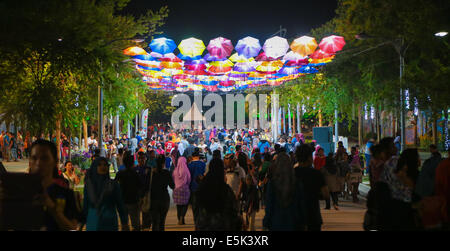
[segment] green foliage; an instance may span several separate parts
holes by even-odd
[[[13,0],[0,2],[0,26],[2,31],[0,36],[0,75],[2,91],[0,95],[0,113],[3,120],[24,126],[33,133],[37,134],[46,131],[51,132],[55,127],[58,114],[63,114],[62,127],[78,131],[81,126],[81,120],[88,117],[97,118],[98,85],[104,85],[104,114],[116,114],[121,104],[125,109],[119,111],[122,117],[129,120],[142,106],[142,99],[146,90],[145,84],[138,80],[139,76],[135,74],[132,64],[124,61],[128,58],[121,53],[123,49],[134,44],[131,40],[140,35],[151,37],[163,23],[168,14],[168,7],[163,7],[157,11],[150,10],[142,16],[137,18],[127,15],[116,14],[126,6],[129,0],[104,0],[100,1],[84,0],[76,0],[60,1],[56,0],[40,1],[27,0],[18,2]]]

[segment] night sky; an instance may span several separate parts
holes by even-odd
[[[164,32],[163,36],[174,39],[177,44],[183,39],[194,37],[203,40],[206,45],[212,39],[221,36],[232,40],[235,45],[238,40],[247,36],[258,38],[262,43],[279,30],[281,26],[287,30],[286,38],[296,38],[308,34],[312,28],[317,28],[334,17],[337,4],[337,0],[279,0],[265,1],[243,0],[238,1],[232,0],[215,1],[193,0],[131,0],[124,12],[137,15],[142,14],[148,9],[156,10],[164,5],[168,5],[170,12],[165,24],[160,30]]]

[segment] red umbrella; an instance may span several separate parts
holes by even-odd
[[[329,58],[333,56],[333,54],[327,53],[325,51],[321,50],[318,50],[316,51],[311,55],[310,56],[311,59],[320,59]]]
[[[211,56],[214,56],[221,59],[224,58],[229,57],[234,48],[231,41],[228,39],[221,37],[211,40],[207,48]]]
[[[320,49],[325,52],[331,54],[333,54],[337,52],[342,50],[346,43],[343,37],[339,36],[332,35],[323,39],[319,45]]]

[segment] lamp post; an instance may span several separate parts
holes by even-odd
[[[102,157],[106,157],[106,153],[104,148],[103,145],[103,72],[102,61],[100,58],[100,65],[101,81],[99,85],[98,86],[98,114],[99,118],[98,119],[99,140],[100,156]],[[117,39],[110,41],[100,48],[103,48],[115,42],[120,41],[127,40],[131,40],[136,43],[141,43],[145,41],[144,39],[140,38],[127,38],[123,39]]]
[[[399,106],[400,111],[400,115],[401,145],[401,150],[402,152],[405,148],[405,118],[404,105],[405,107],[404,99],[405,93],[404,95],[404,90],[402,86],[403,75],[404,71],[404,57],[406,52],[408,48],[405,44],[404,38],[398,38],[400,39],[396,39],[387,41],[393,45],[399,55],[400,61],[400,108]],[[368,35],[364,33],[362,33],[355,36],[356,39],[361,40],[371,39],[378,38],[382,38],[380,37],[376,37]]]

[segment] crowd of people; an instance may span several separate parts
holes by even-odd
[[[264,210],[263,228],[270,231],[285,230],[321,231],[323,222],[321,214],[320,201],[325,200],[325,208],[339,210],[339,198],[359,203],[358,189],[365,171],[368,171],[371,187],[368,197],[364,226],[365,230],[426,229],[448,229],[450,193],[449,184],[450,172],[450,160],[441,158],[435,146],[431,146],[432,156],[419,172],[420,161],[417,149],[406,149],[399,155],[393,138],[385,138],[376,144],[372,139],[366,158],[362,159],[357,146],[352,147],[349,153],[340,141],[336,150],[325,155],[324,149],[314,143],[306,143],[303,134],[297,134],[291,137],[284,135],[274,142],[269,131],[240,129],[236,130],[213,129],[176,131],[167,126],[151,126],[145,138],[136,133],[134,138],[106,139],[101,149],[93,137],[88,140],[89,149],[93,154],[91,167],[85,172],[83,196],[73,193],[74,187],[80,183],[80,177],[74,173],[72,163],[67,160],[61,173],[55,143],[42,139],[35,140],[30,147],[30,172],[40,174],[45,192],[41,202],[47,209],[45,219],[47,230],[72,230],[77,228],[92,231],[106,230],[113,231],[120,229],[139,231],[149,229],[163,232],[172,197],[177,210],[178,225],[184,225],[187,212],[191,207],[195,229],[199,231],[230,231],[255,230],[256,212]],[[113,180],[110,175],[111,167],[116,174]]]

